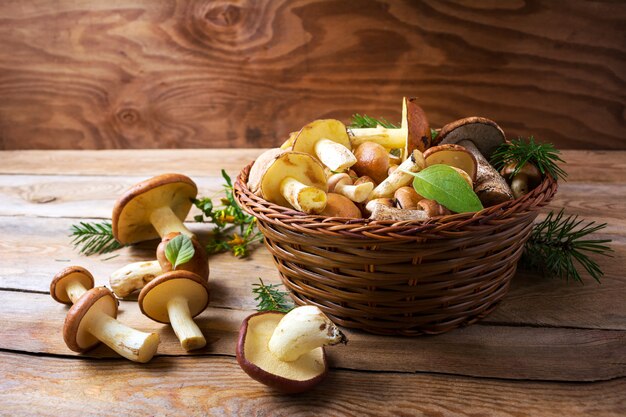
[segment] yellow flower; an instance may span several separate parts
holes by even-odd
[[[245,243],[245,240],[240,236],[236,233],[233,235],[233,239],[229,241],[228,242],[229,245],[234,246],[241,245]]]

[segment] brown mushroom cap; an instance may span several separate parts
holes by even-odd
[[[470,117],[461,119],[448,124],[441,128],[438,139],[441,144],[455,144],[465,140],[471,140],[486,159],[490,158],[492,154],[499,145],[505,142],[505,135],[502,129],[492,120],[482,117]]]
[[[66,344],[72,351],[78,352],[82,352],[98,344],[99,340],[89,333],[86,325],[82,324],[89,321],[84,319],[98,313],[106,314],[114,318],[117,316],[118,304],[117,300],[111,291],[104,287],[97,287],[89,290],[71,307],[65,319],[63,331],[63,337]]]
[[[71,282],[77,281],[81,283],[83,287],[88,290],[94,287],[94,279],[91,273],[83,267],[77,266],[70,266],[63,269],[54,276],[50,284],[50,295],[56,302],[67,304],[73,304],[67,294],[66,286]]]
[[[324,210],[319,215],[330,217],[362,218],[361,212],[354,202],[342,195],[334,193],[327,193],[327,204]]]
[[[207,255],[205,249],[195,237],[190,238],[194,248],[194,254],[191,260],[183,264],[178,265],[177,270],[184,270],[192,272],[207,280],[209,276],[209,267]],[[168,272],[172,271],[172,265],[167,258],[165,254],[166,247],[170,240],[181,234],[180,232],[173,232],[166,235],[158,246],[156,252],[157,259],[163,272]]]
[[[184,221],[192,206],[192,199],[197,196],[197,186],[189,177],[179,174],[163,174],[141,182],[133,186],[120,197],[115,204],[112,216],[112,230],[117,241],[123,244],[130,244],[160,237],[150,221],[152,211],[168,205],[180,220]]]
[[[357,160],[356,164],[351,167],[359,176],[368,176],[378,183],[382,182],[388,176],[389,160],[387,151],[382,145],[372,142],[364,142],[355,149],[354,154]]]
[[[237,360],[242,369],[252,378],[261,383],[286,393],[299,393],[309,390],[321,382],[329,371],[325,352],[323,347],[317,348],[303,355],[295,361],[287,362],[279,360],[269,351],[268,344],[274,330],[285,314],[278,312],[260,312],[247,317],[242,323],[240,330],[236,351]]]
[[[527,162],[521,168],[517,174],[523,174],[528,176],[528,178],[532,180],[535,185],[541,182],[542,176],[540,171],[534,164]],[[501,171],[502,176],[508,179],[515,170],[517,166],[517,163],[513,162],[506,165]]]
[[[335,189],[336,187],[339,183],[343,183],[346,185],[352,185],[353,183],[352,178],[346,173],[338,173],[330,176],[327,183],[328,187],[328,192],[332,193]]]
[[[398,207],[399,208],[412,210],[417,209],[417,205],[419,201],[423,199],[423,197],[417,193],[413,187],[409,186],[405,186],[397,189],[394,194],[394,198]]]
[[[208,307],[210,291],[207,280],[191,272],[182,270],[176,270],[174,271],[165,273],[151,281],[142,289],[138,299],[138,303],[142,313],[153,320],[162,323],[169,323],[170,321],[168,313],[167,304],[170,299],[177,296],[181,296],[187,299],[191,317],[195,317]]]
[[[320,119],[312,122],[306,125],[302,128],[293,142],[292,151],[306,153],[310,155],[316,155],[315,150],[315,144],[321,139],[327,139],[337,143],[351,150],[350,139],[348,135],[346,127],[341,121],[333,119]]]
[[[417,97],[403,98],[403,105],[402,128],[407,128],[407,141],[404,156],[412,155],[413,150],[417,149],[423,152],[431,146],[431,134],[428,120],[424,111],[417,103]]]
[[[445,144],[443,145],[435,146],[428,149],[424,154],[424,156],[427,166],[438,164],[443,164],[458,168],[466,172],[470,177],[472,181],[475,181],[477,172],[477,162],[472,153],[467,150],[462,146],[455,144]]]

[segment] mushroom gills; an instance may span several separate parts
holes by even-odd
[[[163,237],[170,233],[177,232],[184,234],[190,237],[194,237],[194,235],[184,224],[173,211],[169,206],[163,206],[154,210],[153,210],[150,216],[150,220],[152,224],[157,231],[159,236]]]
[[[349,168],[357,162],[356,158],[350,150],[344,146],[329,139],[323,138],[317,141],[314,147],[315,153],[319,160],[332,171],[343,171]]]
[[[280,187],[280,191],[283,197],[295,208],[306,213],[319,213],[325,208],[327,200],[326,193],[322,190],[315,187],[306,185],[292,177],[286,177],[281,182]]]
[[[206,340],[201,331],[191,316],[187,299],[183,297],[179,296],[169,300],[167,304],[168,315],[172,327],[183,348],[187,351],[201,348],[206,345]]]

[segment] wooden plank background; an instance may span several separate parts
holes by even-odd
[[[345,120],[355,111],[398,120],[402,95],[417,95],[435,127],[462,116],[481,115],[496,119],[510,136],[533,134],[562,148],[599,149],[625,149],[626,1],[566,1],[532,0],[491,1],[255,0],[228,1],[190,0],[46,0],[39,1],[5,0],[0,3],[0,149],[67,149],[267,147],[280,143],[287,133],[318,117],[335,117]]]

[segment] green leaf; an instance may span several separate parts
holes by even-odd
[[[484,209],[477,196],[469,185],[458,172],[448,165],[437,164],[430,166],[418,173],[409,173],[415,177],[413,185],[417,193],[428,199],[434,200],[455,213],[474,212]]]
[[[180,234],[168,242],[168,243],[165,249],[165,256],[172,265],[174,271],[178,266],[186,263],[191,260],[195,252],[191,239],[186,235]]]

